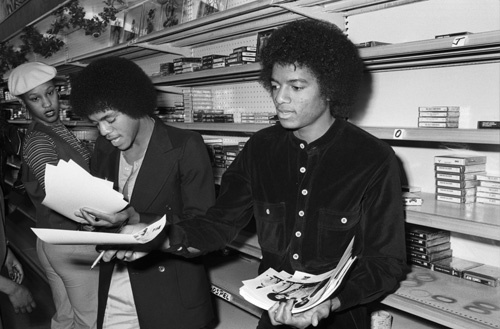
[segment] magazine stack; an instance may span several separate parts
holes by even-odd
[[[303,312],[318,305],[332,296],[340,285],[347,272],[356,259],[356,256],[352,256],[353,238],[344,253],[336,268],[320,275],[314,275],[297,271],[293,275],[283,271],[278,272],[271,268],[266,271],[254,279],[243,281],[243,285],[240,289],[240,294],[249,302],[265,310],[269,309],[277,302],[281,302],[293,299],[295,302],[291,313],[296,313]]]

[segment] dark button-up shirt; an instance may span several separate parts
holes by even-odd
[[[278,125],[260,131],[253,135],[235,160],[223,175],[220,194],[215,206],[211,208],[203,218],[178,223],[170,228],[171,247],[169,251],[187,256],[186,247],[191,246],[205,252],[222,248],[254,217],[260,246],[262,251],[261,272],[270,267],[292,273],[296,270],[316,274],[335,268],[350,240],[355,237],[354,252],[358,257],[339,295],[343,309],[373,300],[394,289],[405,270],[405,252],[404,223],[399,164],[393,150],[385,143],[350,123],[338,118],[324,135],[310,144],[295,137],[293,133]]]

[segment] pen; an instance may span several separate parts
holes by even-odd
[[[91,266],[91,270],[100,262],[103,257],[106,250],[103,250],[96,259]],[[114,233],[119,233],[122,229],[128,222],[130,220],[126,219],[127,220],[123,221]]]

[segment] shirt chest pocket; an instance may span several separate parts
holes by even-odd
[[[324,261],[333,261],[337,260],[342,256],[344,249],[348,244],[352,238],[354,236],[361,218],[359,212],[338,212],[327,209],[322,209],[319,211],[318,224],[318,232],[317,253],[320,259]]]
[[[258,237],[259,237],[259,243],[262,249],[269,252],[276,253],[283,252],[285,249],[285,226],[284,224],[285,220],[286,208],[284,203],[276,203],[274,204],[255,201],[254,208],[254,214],[256,221]]]

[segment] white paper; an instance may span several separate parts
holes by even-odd
[[[32,228],[33,232],[43,241],[50,244],[65,245],[131,245],[144,244],[154,239],[164,228],[166,221],[166,216],[163,216],[160,220],[150,225],[138,232],[132,234],[112,233],[80,231],[38,228]]]
[[[127,202],[123,199],[123,195],[113,189],[113,183],[93,176],[71,160],[67,162],[61,159],[56,166],[47,164],[45,171],[45,188],[46,196],[42,202],[46,206],[63,215],[68,218],[81,223],[88,223],[84,220],[74,215],[74,213],[84,207],[91,208],[104,213],[116,213],[122,210],[127,206]]]
[[[261,308],[267,310],[273,306],[278,301],[283,301],[294,298],[295,302],[291,312],[296,313],[303,312],[319,304],[324,301],[336,291],[351,266],[357,257],[352,255],[352,250],[354,241],[354,237],[344,252],[344,253],[336,268],[319,275],[315,275],[297,271],[292,275],[285,272],[276,272],[272,267],[254,279],[243,281],[243,286],[239,289],[240,294],[244,299]]]

